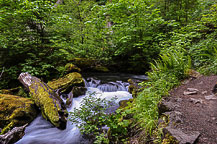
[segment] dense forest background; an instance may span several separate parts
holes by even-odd
[[[123,0],[62,0],[5,0],[0,2],[0,60],[0,70],[4,72],[1,78],[0,88],[7,88],[16,86],[16,79],[20,72],[26,72],[45,79],[50,79],[64,70],[64,65],[76,58],[84,58],[93,59],[100,65],[112,66],[112,71],[122,71],[130,73],[144,73],[150,69],[150,63],[155,59],[159,58],[159,54],[166,53],[174,50],[179,51],[184,50],[185,53],[190,55],[192,59],[196,59],[192,65],[196,67],[210,62],[205,61],[207,56],[202,53],[211,54],[216,53],[216,28],[217,6],[214,0],[135,0],[131,0],[127,1]]]

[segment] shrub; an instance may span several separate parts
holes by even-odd
[[[126,116],[126,112],[121,112],[121,110],[118,110],[114,113],[109,113],[108,110],[111,107],[117,105],[115,102],[116,98],[114,98],[110,100],[103,99],[94,97],[93,94],[91,94],[83,99],[81,103],[82,103],[80,108],[79,109],[75,108],[73,112],[70,113],[70,121],[75,124],[80,130],[80,132],[89,138],[89,139],[94,141],[94,143],[109,143],[110,136],[112,136],[112,140],[115,141],[119,141],[119,135],[123,136],[127,134],[127,127],[129,123],[129,121],[128,120],[124,120],[123,117]]]

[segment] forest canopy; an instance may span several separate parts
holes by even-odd
[[[159,58],[159,54],[166,53],[173,50],[185,50],[185,54],[190,54],[194,61],[193,65],[196,67],[202,66],[204,62],[209,64],[213,62],[207,59],[207,55],[199,55],[202,53],[213,53],[216,48],[216,34],[217,20],[216,10],[217,6],[214,0],[127,0],[57,0],[0,0],[0,60],[0,71],[4,68],[4,72],[1,77],[0,88],[7,88],[16,86],[16,81],[17,77],[20,72],[28,72],[36,76],[44,78],[46,80],[53,78],[62,72],[65,64],[75,58],[83,58],[94,59],[102,65],[111,66],[119,71],[131,73],[144,73],[150,69],[150,62]],[[208,45],[209,49],[204,47]]]

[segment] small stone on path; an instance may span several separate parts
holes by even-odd
[[[203,99],[200,99],[190,98],[190,102],[193,102],[194,104],[201,103],[201,105],[203,101],[201,100]]]
[[[197,94],[197,92],[200,90],[193,88],[187,88],[187,91],[183,91],[185,92],[182,94],[186,95],[190,95]]]
[[[203,95],[208,93],[206,92],[208,91],[203,91],[202,93]]]
[[[197,94],[197,91],[190,92],[188,91],[184,91],[184,95],[190,95]]]
[[[217,98],[214,94],[212,95],[205,96],[205,99],[208,100],[213,100],[217,99]]]
[[[187,88],[187,91],[192,92],[197,91],[198,92],[200,90],[193,88]]]

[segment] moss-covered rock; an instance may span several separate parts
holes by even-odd
[[[128,99],[130,100],[123,100],[119,102],[119,108],[122,109],[128,106],[128,104],[133,102],[133,99]]]
[[[73,87],[72,91],[73,97],[77,97],[83,95],[85,95],[87,88],[83,87],[79,87],[75,86],[76,87]]]
[[[99,65],[98,65],[94,67],[93,70],[99,72],[109,72],[109,69],[107,67]]]
[[[91,72],[89,71],[94,72],[109,72],[110,70],[104,65],[99,61],[95,59],[91,58],[75,58],[68,60],[75,65],[82,69],[82,71]],[[70,66],[69,63],[68,66]]]
[[[27,86],[30,92],[30,95],[34,101],[37,106],[41,109],[42,115],[45,119],[50,121],[53,125],[57,127],[57,128],[64,129],[66,128],[66,124],[67,120],[66,118],[68,115],[65,105],[62,100],[57,93],[46,84],[39,79],[30,75],[31,74],[25,73],[21,73],[18,79],[23,83],[26,88]]]
[[[3,134],[7,132],[9,130],[16,126],[21,126],[27,123],[29,123],[33,120],[34,120],[38,113],[37,109],[34,103],[31,99],[12,95],[4,94],[0,94],[0,128],[2,128],[1,134]]]
[[[65,70],[67,73],[72,72],[81,72],[81,69],[75,65],[71,63],[67,63],[65,66]]]
[[[0,94],[7,94],[19,96],[24,97],[28,97],[28,93],[24,90],[25,89],[20,86],[15,88],[9,89],[2,89],[0,90]]]
[[[63,77],[56,80],[51,81],[47,83],[49,87],[53,89],[54,90],[61,89],[61,92],[64,93],[69,93],[75,85],[76,86],[85,86],[84,80],[83,79],[80,73],[74,72],[72,73],[70,73]]]
[[[129,84],[130,84],[128,88],[128,92],[132,94],[132,95],[135,99],[140,91],[141,92],[143,90],[141,86],[139,86],[139,82],[140,83],[143,81],[132,79],[128,79]],[[146,80],[142,82],[146,82],[149,80]]]
[[[139,89],[142,87],[139,87],[137,82],[135,80],[131,79],[128,80],[128,81],[130,85],[129,84],[128,90],[129,94],[130,92],[134,98],[138,96],[137,95],[139,91]]]
[[[72,63],[76,65],[83,70],[83,69],[87,69],[94,66],[96,62],[96,60],[89,58],[74,58],[70,60]]]

